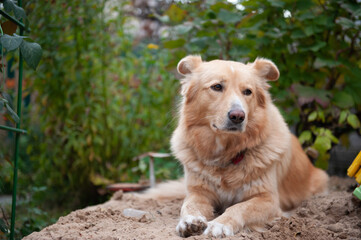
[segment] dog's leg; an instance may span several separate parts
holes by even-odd
[[[246,201],[236,204],[226,209],[226,210],[223,214],[212,221],[208,223],[208,227],[204,232],[205,235],[209,235],[219,237],[231,236],[241,230],[243,227],[259,223],[265,223],[266,221],[278,216],[280,216],[281,212],[276,196],[270,193],[263,193],[255,196]]]
[[[189,193],[185,199],[181,209],[181,217],[179,222],[176,228],[176,230],[181,237],[187,237],[195,235],[201,235],[207,227],[207,219],[211,219],[213,216],[213,206],[210,198],[206,194],[205,192],[198,188],[198,190],[189,192]]]

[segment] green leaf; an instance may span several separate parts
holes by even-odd
[[[315,15],[310,11],[306,11],[297,18],[301,21],[303,21],[308,19],[312,19],[315,18]]]
[[[301,0],[303,1],[298,1],[294,2],[295,4],[295,9],[300,10],[306,10],[306,12],[310,12],[309,10],[313,5],[314,4],[312,0]]]
[[[5,103],[1,100],[3,99],[0,99],[0,113],[2,113],[4,106]]]
[[[348,124],[352,126],[355,130],[356,129],[360,128],[360,122],[358,118],[355,114],[350,114],[347,118],[347,120]]]
[[[312,121],[316,120],[317,116],[317,111],[313,111],[308,117],[308,122],[312,122]]]
[[[269,3],[274,7],[278,7],[283,8],[285,4],[285,3],[284,1],[276,0],[268,0]]]
[[[0,97],[0,102],[5,103],[9,103],[7,102],[9,101],[4,98]]]
[[[319,50],[327,45],[327,43],[322,41],[319,41],[313,44],[314,45],[308,46],[300,47],[300,51],[303,52],[310,51],[310,50],[314,52],[320,51]]]
[[[316,17],[318,18],[314,18],[313,21],[316,24],[322,27],[331,28],[333,25],[333,21],[332,17],[330,17],[326,15],[320,15],[318,16]]]
[[[313,30],[313,26],[311,25],[307,26],[306,26],[304,30],[304,31],[307,36],[311,36],[314,32]]]
[[[4,6],[5,11],[9,13],[12,12],[15,6],[16,5],[12,2],[14,1],[9,0],[5,0],[3,3],[3,8]]]
[[[357,17],[361,13],[359,13],[361,9],[359,4],[355,3],[356,4],[349,2],[351,3],[347,3],[347,1],[344,1],[346,2],[340,4],[341,7],[345,9],[349,12],[353,14],[353,15]]]
[[[161,16],[162,15],[155,14],[154,16],[160,21],[163,23],[169,23],[170,19],[169,16],[165,15]]]
[[[321,110],[319,111],[317,111],[318,118],[324,123],[325,123],[325,116],[323,111]]]
[[[292,31],[291,36],[291,38],[296,39],[302,38],[306,36],[304,32],[300,29],[294,29],[296,30]]]
[[[332,133],[331,130],[327,129],[325,129],[325,131],[324,135],[329,138],[332,142],[337,144],[339,141]]]
[[[186,40],[184,39],[176,39],[178,40],[173,40],[165,41],[164,43],[164,47],[170,49],[179,48],[177,47],[182,47],[186,42]]]
[[[320,135],[322,136],[317,136],[317,137],[314,143],[314,148],[320,152],[325,152],[331,149],[331,139],[326,136],[324,136]]]
[[[357,9],[359,10],[354,11],[354,13],[353,13],[355,17],[357,17],[361,16],[361,8]]]
[[[2,37],[1,35],[0,41],[3,47],[8,51],[12,51],[16,49],[20,46],[23,41],[23,38],[19,36],[10,36],[6,34],[5,33]]]
[[[4,100],[2,101],[6,103],[8,103],[12,108],[13,106],[13,101],[11,97],[8,93],[4,92],[0,92],[0,94],[4,97],[0,99]]]
[[[302,145],[304,143],[312,140],[312,135],[311,131],[307,130],[305,131],[303,131],[299,137],[299,141]]]
[[[342,63],[340,62],[332,59],[320,58],[318,57],[315,59],[314,66],[317,70],[318,69],[326,66],[327,67],[332,68],[340,65]]]
[[[0,231],[6,234],[10,233],[10,231],[5,221],[3,220],[5,219],[0,218]]]
[[[329,161],[328,161],[330,158],[330,154],[326,153],[320,153],[320,154],[315,163],[315,166],[322,169],[326,170],[328,169],[328,165]]]
[[[339,17],[336,21],[336,23],[340,24],[342,26],[347,29],[350,28],[354,28],[355,26],[354,22],[348,19],[343,17]]]
[[[186,11],[185,11],[180,8],[175,4],[172,4],[169,8],[165,13],[170,19],[171,21],[176,22],[180,22],[185,18],[186,14],[187,16]]]
[[[213,11],[208,11],[206,14],[206,16],[210,19],[216,19],[217,17],[216,13]]]
[[[16,113],[11,107],[9,104],[5,103],[5,108],[6,106],[7,111],[9,114],[12,120],[16,121],[14,122],[18,124],[20,122],[20,118],[19,117]]]
[[[192,25],[187,25],[181,24],[183,25],[179,25],[174,28],[177,33],[178,34],[180,35],[188,33],[193,27]]]
[[[338,123],[341,124],[344,122],[345,122],[346,119],[348,114],[348,111],[341,111]]]
[[[26,17],[26,15],[24,9],[15,4],[13,1],[9,0],[5,0],[3,3],[3,4],[5,11],[9,13],[13,11],[16,19],[25,19]]]
[[[314,51],[312,52],[316,52],[318,51],[322,48],[326,46],[328,44],[325,42],[317,42],[317,43],[310,47],[310,50]]]
[[[210,9],[216,12],[218,12],[222,9],[226,9],[229,10],[233,8],[234,8],[234,6],[230,4],[228,4],[224,1],[214,1],[210,7]]]
[[[14,5],[14,9],[13,9],[15,17],[18,19],[25,19],[26,17],[26,15],[24,9],[16,5]]]
[[[236,13],[228,11],[224,9],[221,9],[219,12],[218,17],[222,22],[227,23],[231,23],[229,24],[235,23],[241,20],[242,17],[240,13]]]
[[[20,47],[21,52],[23,55],[25,61],[28,65],[29,66],[35,70],[39,63],[42,55],[42,50],[40,45],[36,43],[31,43],[24,40],[21,44]]]
[[[333,98],[333,102],[334,102],[336,106],[340,107],[342,109],[346,109],[350,108],[354,106],[354,102],[352,96],[351,96],[345,92],[336,92]]]

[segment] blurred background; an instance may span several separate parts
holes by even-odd
[[[360,56],[361,0],[191,0],[83,0],[63,1],[47,0],[41,1],[30,0],[22,2],[31,30],[29,36],[43,48],[43,55],[39,65],[35,71],[25,65],[22,128],[29,132],[20,138],[20,149],[17,219],[16,234],[20,238],[55,222],[58,217],[78,208],[102,202],[110,198],[105,186],[118,182],[139,182],[149,178],[147,157],[134,162],[133,158],[148,151],[169,153],[169,140],[176,123],[179,82],[175,70],[177,62],[188,54],[200,54],[204,60],[227,59],[244,62],[253,61],[257,56],[273,59],[282,74],[279,81],[272,83],[271,93],[276,104],[314,163],[331,174],[344,175],[346,170],[361,148],[360,128],[361,110],[361,60]],[[10,205],[6,205],[12,190],[14,134],[0,130],[0,201],[2,225],[9,221]],[[177,178],[182,175],[182,168],[174,158],[155,159],[155,172],[157,180]],[[15,99],[16,91],[17,57],[10,53],[6,57],[6,77],[1,79],[7,93]],[[14,126],[13,122],[2,111],[0,125]],[[2,24],[6,21],[0,18]]]

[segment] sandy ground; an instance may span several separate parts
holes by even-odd
[[[60,217],[56,223],[30,235],[23,239],[27,240],[34,239],[85,239],[122,240],[161,239],[178,240],[183,239],[176,235],[175,229],[179,216],[180,207],[182,203],[181,199],[163,202],[158,202],[154,200],[143,200],[131,194],[122,194],[118,192],[106,203],[75,211],[64,217]],[[264,232],[241,232],[232,237],[224,239],[250,239],[254,240],[261,239],[315,239],[320,240],[325,239],[361,239],[361,201],[352,196],[351,190],[356,187],[355,180],[332,177],[330,183],[330,190],[328,195],[314,196],[295,210],[289,218],[283,217],[267,224]],[[127,208],[132,208],[149,212],[143,218],[139,219],[123,217],[123,211]],[[206,236],[196,236],[187,238],[194,240],[213,239]]]

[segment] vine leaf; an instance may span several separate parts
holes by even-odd
[[[6,34],[5,33],[2,37],[1,35],[0,41],[2,45],[6,50],[11,51],[16,49],[20,46],[23,41],[23,37],[19,36],[10,36]]]
[[[3,109],[5,104],[4,101],[2,101],[1,97],[0,99],[0,113],[2,113]]]
[[[6,12],[11,13],[9,12],[14,12],[15,18],[18,19],[25,19],[26,17],[26,15],[24,9],[15,4],[12,0],[4,0],[3,3],[4,8]]]
[[[0,91],[0,100],[1,100],[6,103],[8,103],[11,107],[13,106],[13,102],[11,97],[8,93]]]
[[[39,63],[42,55],[42,49],[40,45],[34,42],[32,43],[23,40],[20,46],[20,50],[23,55],[25,61],[28,65],[29,66],[35,70]]]
[[[26,15],[24,9],[14,4],[14,9],[13,9],[15,17],[18,19],[25,19],[26,17]]]
[[[3,219],[0,219],[0,231],[6,234],[10,233],[10,231],[6,223]]]
[[[2,109],[5,105],[6,111],[7,109],[5,116],[14,121],[15,123],[19,123],[20,122],[20,118],[19,117],[16,113],[12,108],[13,103],[12,102],[10,95],[4,92],[0,92],[0,109],[2,112]]]
[[[4,8],[6,12],[10,12],[13,11],[14,5],[16,5],[12,2],[14,1],[9,0],[5,0],[3,3]]]
[[[11,107],[8,103],[5,103],[5,106],[7,110],[7,112],[10,116],[13,121],[18,124],[20,122],[20,118],[19,117],[16,113]]]
[[[299,137],[299,140],[302,145],[304,143],[312,140],[312,135],[311,131],[307,130],[305,131],[303,131]]]

